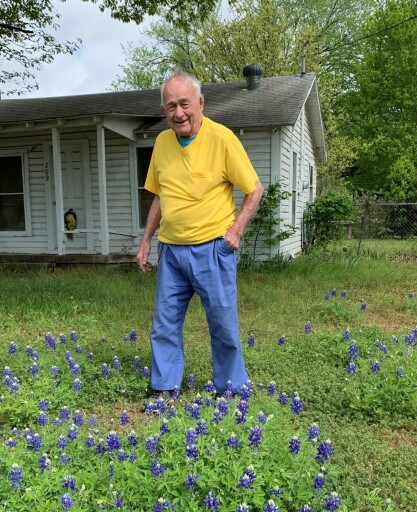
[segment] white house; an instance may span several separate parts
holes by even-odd
[[[167,124],[161,112],[159,90],[132,91],[45,98],[0,100],[0,261],[90,262],[95,261],[110,262],[133,258],[152,198],[143,187],[155,137]],[[265,188],[274,181],[281,180],[284,189],[291,193],[291,197],[282,204],[278,216],[298,229],[291,238],[271,248],[271,255],[279,252],[296,255],[302,248],[302,217],[306,206],[315,196],[317,162],[327,158],[316,78],[314,74],[295,75],[203,85],[202,90],[205,97],[205,115],[231,128],[241,140]],[[65,222],[65,215],[70,209],[75,213],[76,225]],[[239,206],[243,196],[236,190],[236,201]]]

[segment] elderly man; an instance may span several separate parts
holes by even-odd
[[[263,187],[241,143],[231,130],[203,116],[204,99],[199,81],[182,71],[176,71],[161,87],[162,104],[169,128],[157,136],[144,188],[155,194],[137,256],[138,265],[144,273],[152,270],[148,261],[152,237],[159,225],[157,287],[151,338],[152,357],[151,386],[154,392],[150,399],[169,401],[174,388],[181,386],[184,368],[184,352],[182,330],[187,308],[194,293],[198,294],[205,310],[210,333],[213,365],[213,382],[217,392],[222,394],[228,380],[232,381],[235,393],[248,380],[241,349],[237,303],[236,276],[236,252],[245,227],[255,211],[263,192]],[[232,197],[235,184],[246,195],[238,214]]]

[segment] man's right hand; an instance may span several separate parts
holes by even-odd
[[[142,272],[148,272],[152,271],[153,266],[149,263],[148,258],[150,253],[151,245],[150,241],[146,240],[142,238],[140,243],[138,252],[136,258],[139,266]]]

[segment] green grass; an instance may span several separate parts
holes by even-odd
[[[275,381],[279,390],[291,393],[296,390],[303,399],[305,410],[298,420],[305,426],[316,420],[336,447],[332,464],[337,470],[329,478],[345,504],[345,510],[359,512],[383,510],[381,503],[387,498],[391,498],[397,510],[415,511],[417,507],[417,492],[415,488],[415,463],[417,452],[416,355],[405,351],[403,337],[414,330],[417,322],[417,267],[415,261],[394,255],[417,254],[413,246],[390,243],[365,247],[359,255],[333,247],[325,254],[314,254],[296,259],[282,272],[239,273],[238,279],[241,331],[244,354],[251,380],[256,384]],[[116,353],[126,366],[137,349],[122,341],[135,328],[143,366],[150,366],[149,333],[152,317],[155,274],[143,275],[135,269],[99,267],[23,270],[4,266],[0,271],[0,343],[5,347],[13,340],[20,346],[43,347],[44,333],[77,332],[84,351],[98,352],[103,359]],[[184,327],[186,362],[185,374],[194,373],[200,390],[211,377],[210,345],[205,316],[198,299],[193,298]],[[132,382],[130,390],[122,401],[111,386],[96,385],[94,396],[82,404],[85,411],[121,410],[125,407],[137,414],[143,406],[146,388],[143,382]],[[348,343],[342,339],[346,328],[361,350],[357,380],[349,383],[346,372]],[[399,363],[405,368],[406,375],[399,389],[392,375]],[[370,375],[369,365],[378,358],[383,368],[380,375]],[[374,345],[377,339],[388,346],[388,354],[381,354]],[[249,333],[255,334],[255,348],[249,348],[246,343]],[[37,413],[28,409],[26,422],[33,421]],[[337,296],[325,301],[324,295],[334,289]],[[313,333],[305,334],[305,323],[311,321]],[[280,336],[286,336],[285,345],[276,344]],[[393,335],[399,338],[398,344],[390,341]],[[346,298],[339,297],[342,290],[346,290]],[[366,302],[366,310],[361,309],[361,302]]]

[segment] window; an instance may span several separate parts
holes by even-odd
[[[0,233],[19,232],[27,233],[28,220],[26,216],[27,202],[27,198],[25,192],[25,178],[23,154],[14,153],[0,153]]]
[[[151,158],[153,147],[137,147],[137,171],[138,193],[139,217],[139,225],[141,229],[145,227],[148,215],[154,196],[152,193],[144,189],[144,186]]]
[[[296,152],[293,152],[292,167],[291,193],[291,223],[293,227],[296,227],[296,221],[297,199],[297,178],[298,156]]]
[[[314,200],[314,169],[313,165],[310,165],[309,172],[309,199],[310,205]]]

